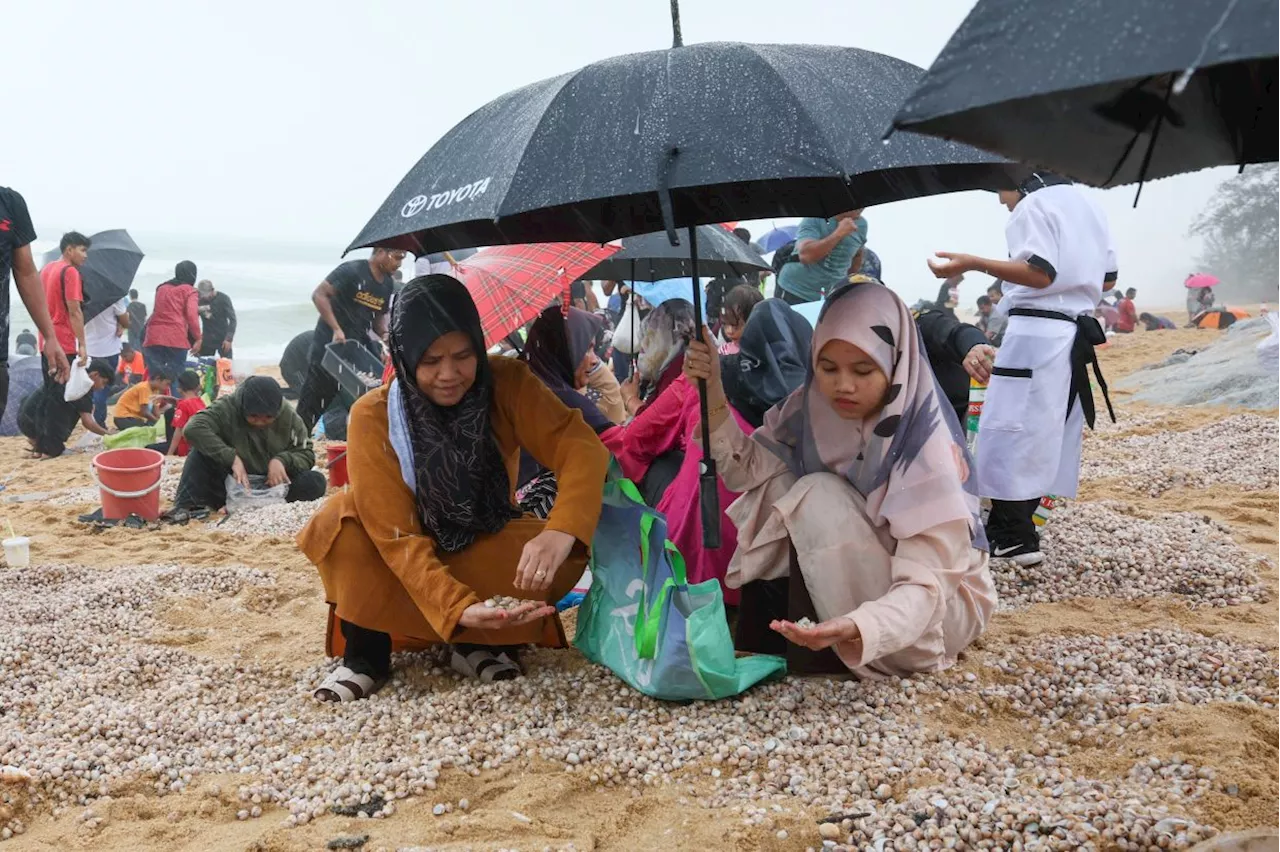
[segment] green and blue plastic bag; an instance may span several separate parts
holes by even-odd
[[[721,588],[716,580],[689,585],[683,558],[667,537],[667,522],[659,512],[645,505],[633,483],[618,476],[615,469],[606,481],[601,519],[594,535],[590,564],[593,580],[579,611],[574,644],[591,660],[607,667],[634,688],[649,696],[669,700],[716,699],[737,695],[760,681],[785,674],[786,665],[783,657],[760,655],[736,658],[726,619]]]

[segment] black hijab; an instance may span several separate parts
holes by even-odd
[[[163,283],[170,284],[185,284],[194,286],[197,279],[197,268],[195,263],[191,261],[181,261],[176,266],[173,278]]]
[[[567,405],[580,411],[584,419],[598,434],[614,425],[603,414],[596,405],[574,387],[575,372],[603,329],[603,321],[591,313],[571,307],[566,317],[559,305],[553,305],[542,312],[531,326],[522,357],[535,375]]]
[[[267,376],[254,376],[247,379],[237,392],[240,397],[241,406],[245,416],[268,416],[275,417],[279,415],[283,401],[283,394],[276,380]]]
[[[510,503],[510,479],[491,429],[489,415],[495,383],[487,358],[480,318],[471,296],[463,284],[450,276],[436,274],[416,278],[406,284],[394,303],[390,331],[392,358],[412,449],[417,503],[422,526],[444,553],[463,551],[478,535],[496,533],[521,512]],[[437,407],[416,385],[416,369],[424,354],[438,338],[455,331],[464,332],[471,341],[478,362],[474,384],[456,405]]]
[[[727,400],[753,427],[760,428],[765,412],[782,401],[805,382],[809,366],[812,329],[807,320],[781,299],[767,299],[757,304],[751,312],[739,342],[739,353],[721,357],[721,374]]]

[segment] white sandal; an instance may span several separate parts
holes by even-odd
[[[363,699],[374,693],[385,684],[386,678],[376,679],[368,675],[355,672],[344,665],[331,672],[313,693],[315,699],[325,702],[349,702]]]
[[[485,648],[472,646],[464,653],[456,647],[452,651],[451,666],[455,671],[465,676],[475,678],[486,683],[513,679],[521,676],[523,672],[506,652],[495,655]]]

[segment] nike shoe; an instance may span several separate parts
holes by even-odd
[[[1006,559],[1012,561],[1020,567],[1029,567],[1037,565],[1044,561],[1044,555],[1037,547],[1019,543],[1002,546],[992,543],[990,554],[992,559]]]

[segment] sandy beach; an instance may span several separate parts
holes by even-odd
[[[202,523],[140,531],[90,528],[75,519],[93,508],[88,454],[39,463],[22,459],[22,438],[0,438],[4,517],[32,539],[32,567],[4,568],[0,623],[0,763],[21,771],[0,779],[4,850],[310,850],[367,834],[364,850],[819,849],[825,838],[860,849],[859,823],[897,820],[888,848],[929,848],[931,815],[953,808],[973,813],[997,849],[1010,826],[1037,824],[1044,843],[1011,848],[1136,848],[1116,826],[1163,826],[1169,848],[1188,848],[1214,833],[1275,827],[1277,808],[1277,552],[1276,411],[1162,407],[1130,402],[1115,382],[1183,347],[1205,347],[1219,331],[1181,330],[1116,337],[1100,354],[1120,419],[1085,438],[1086,474],[1080,500],[1055,510],[1046,531],[1062,549],[1040,574],[999,577],[1012,596],[955,670],[881,684],[791,678],[714,705],[671,705],[643,698],[572,650],[535,652],[525,680],[487,687],[461,681],[423,654],[399,660],[394,683],[361,707],[316,704],[308,696],[324,671],[325,604],[317,574],[285,534],[230,533]],[[1225,420],[1251,437],[1238,451],[1270,459],[1271,468],[1215,462]],[[328,805],[376,798],[381,789],[394,805],[390,816],[338,816]],[[1177,459],[1192,432],[1190,451],[1202,462],[1189,473],[1171,468]],[[820,834],[819,819],[864,815]]]

